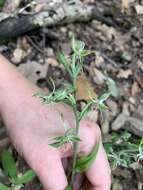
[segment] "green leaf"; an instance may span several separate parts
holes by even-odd
[[[104,146],[108,156],[109,161],[110,159],[111,165],[112,165],[114,169],[118,166],[128,167],[131,164],[137,161],[137,157],[139,160],[138,150],[138,144],[134,144],[135,142],[133,139],[134,143],[130,142],[131,140],[132,142],[131,134],[125,131],[126,132],[117,133],[115,132],[111,133],[111,139],[106,142],[104,142]]]
[[[10,152],[5,150],[4,152],[3,150],[2,157],[2,164],[4,171],[6,174],[7,176],[8,174],[11,178],[15,179],[17,176],[17,172],[16,165],[14,159],[11,154]]]
[[[143,159],[143,138],[142,138],[139,145],[138,149],[138,153],[139,152],[137,156],[138,160],[138,161],[142,161]]]
[[[97,107],[99,110],[101,112],[105,111],[108,107],[103,103],[102,102],[98,104]]]
[[[82,52],[84,50],[85,44],[83,41],[76,40],[75,43],[75,47],[73,47],[77,50],[75,51]]]
[[[27,172],[20,177],[15,180],[15,185],[20,185],[25,184],[33,180],[36,176],[35,172],[32,170],[28,170]]]
[[[76,41],[75,37],[73,33],[71,36],[71,42],[72,48],[75,54],[76,53],[78,55],[79,55],[83,52],[85,47],[85,43],[83,41],[77,40]]]
[[[104,93],[99,99],[99,102],[102,103],[104,102],[110,97],[111,93],[110,92],[106,92],[108,93]]]
[[[11,188],[1,183],[0,184],[0,190],[11,190]]]
[[[79,75],[83,68],[83,64],[81,63],[79,64],[77,64],[75,71],[75,77],[77,77]]]
[[[70,76],[71,77],[72,77],[72,73],[69,67],[70,65],[70,63],[63,53],[58,53],[57,57],[59,62],[62,64],[63,64],[63,65],[68,72],[68,73]]]
[[[108,85],[108,89],[112,96],[116,98],[118,98],[120,94],[119,91],[118,87],[117,87],[116,83],[113,79],[108,77],[106,80],[106,84]]]
[[[72,190],[72,187],[69,185],[68,185],[65,190]]]
[[[4,6],[5,0],[0,0],[0,9]]]
[[[57,148],[64,145],[64,144],[69,143],[77,142],[81,141],[79,137],[78,136],[73,134],[68,134],[66,133],[62,136],[55,137],[54,139],[51,139],[56,142],[49,144],[52,146],[56,148]]]
[[[82,56],[84,57],[89,55],[96,52],[89,50],[83,50],[81,54],[81,56]]]
[[[75,104],[75,99],[73,95],[72,94],[74,90],[75,89],[70,86],[68,86],[64,89],[62,89],[55,91],[54,91],[51,93],[47,95],[46,95],[43,93],[37,93],[33,95],[36,97],[37,97],[41,98],[43,103],[45,104],[49,104],[54,102],[58,103],[56,102],[66,102],[71,105]]]
[[[82,111],[81,111],[79,115],[78,119],[80,122],[82,118],[86,116],[91,109],[91,107],[93,103],[91,100],[86,106],[85,104],[85,106]]]
[[[89,167],[90,169],[90,167],[96,158],[99,148],[100,144],[100,142],[98,142],[93,150],[89,155],[85,156],[84,156],[76,161],[76,163],[74,171],[75,173],[79,173],[80,171],[80,173],[86,171]]]
[[[61,147],[63,144],[60,142],[54,142],[56,143],[48,144],[51,146],[55,148]]]
[[[75,128],[71,128],[66,130],[64,135],[62,136],[58,136],[52,139],[53,142],[54,140],[54,143],[50,144],[52,146],[56,148],[57,148],[64,145],[66,143],[70,143],[82,141],[81,140],[76,134]]]
[[[66,67],[67,67],[69,63],[64,54],[62,53],[58,53],[57,58],[58,56],[58,61]]]

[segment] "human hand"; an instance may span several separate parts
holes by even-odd
[[[57,149],[50,146],[51,141],[50,141],[53,137],[63,135],[64,133],[63,120],[71,127],[75,127],[75,121],[74,116],[70,107],[61,103],[57,104],[53,104],[46,106],[42,105],[39,99],[32,97],[32,95],[42,90],[35,86],[30,83],[23,77],[10,65],[5,65],[4,70],[9,73],[6,80],[11,79],[7,82],[5,82],[5,88],[0,85],[2,93],[1,97],[0,108],[2,116],[12,140],[19,153],[23,155],[29,164],[34,170],[38,175],[43,185],[46,190],[64,190],[67,185],[67,180],[62,164],[61,159],[72,156],[72,148],[70,144]],[[110,190],[110,170],[106,156],[102,145],[100,143],[100,147],[96,159],[90,168],[85,172],[86,178],[85,183],[83,186],[84,190]],[[96,142],[101,136],[99,127],[95,124],[87,120],[82,120],[80,126],[80,130],[79,135],[82,140],[80,144],[78,149],[79,155],[85,155],[90,153],[95,145]]]

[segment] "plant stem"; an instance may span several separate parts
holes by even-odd
[[[75,173],[74,170],[76,164],[77,156],[78,142],[74,142],[73,149],[73,159],[72,168],[71,179],[70,183],[72,186],[73,182]],[[79,126],[78,113],[77,104],[77,100],[76,103],[73,107],[73,111],[75,116],[76,124],[76,135],[78,135],[79,131]],[[73,85],[75,90],[74,93],[74,97],[76,101],[76,78],[73,78]]]

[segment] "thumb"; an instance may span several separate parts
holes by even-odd
[[[61,160],[61,158],[57,150],[54,149],[46,146],[45,150],[42,146],[42,149],[39,149],[35,152],[37,152],[37,157],[31,159],[31,164],[30,164],[37,174],[45,190],[63,190],[66,188],[67,184],[67,179],[64,170]]]

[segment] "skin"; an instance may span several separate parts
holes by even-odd
[[[72,147],[69,143],[63,147],[57,149],[50,146],[51,140],[53,137],[63,135],[64,133],[63,123],[65,122],[69,127],[75,127],[75,120],[71,108],[61,103],[43,106],[38,98],[32,97],[32,95],[42,90],[32,84],[17,71],[15,67],[11,64],[1,55],[0,56],[0,112],[14,145],[20,154],[23,155],[30,166],[37,174],[45,190],[64,190],[67,185],[67,180],[63,166],[61,161],[63,158],[72,157]],[[85,173],[86,178],[84,181],[83,190],[109,190],[111,181],[110,176],[110,169],[105,152],[103,148],[101,140],[100,141],[100,147],[96,159],[90,168]],[[101,137],[99,126],[86,119],[81,121],[79,135],[82,140],[78,148],[78,153],[80,156],[89,154],[94,147],[96,143]],[[77,190],[77,186],[73,189]]]

